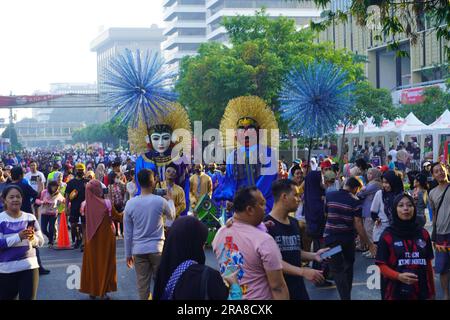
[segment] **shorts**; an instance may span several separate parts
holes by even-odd
[[[448,247],[447,248],[447,252],[443,252],[435,251],[435,272],[439,274],[446,273],[450,271],[450,253],[448,249],[450,248],[450,234],[445,234],[447,235],[437,235],[436,240],[436,244],[444,246]]]
[[[72,224],[85,224],[85,216],[81,216],[81,214],[73,214],[71,213],[69,217],[69,222]]]

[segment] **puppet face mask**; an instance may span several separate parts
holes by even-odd
[[[168,132],[163,132],[161,133],[155,133],[151,134],[150,139],[151,137],[151,142],[153,149],[154,150],[162,154],[162,153],[166,152],[169,148],[171,143],[171,134]]]

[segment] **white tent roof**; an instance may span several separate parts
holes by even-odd
[[[396,125],[398,128],[400,133],[403,134],[420,134],[426,132],[424,131],[429,131],[429,127],[422,122],[411,112],[408,115],[405,119],[397,124]]]
[[[368,118],[364,123],[359,121],[357,125],[353,126],[354,125],[349,125],[346,129],[346,135],[359,135],[359,126],[362,125],[364,126],[364,136],[382,136],[386,134],[391,134],[400,132],[396,124],[397,123],[402,123],[403,119],[397,119],[394,121],[384,120],[380,127],[376,126],[373,121],[373,118]],[[337,127],[336,134],[340,135],[343,134],[343,126],[342,124]]]
[[[450,132],[450,112],[449,110],[445,110],[444,112],[436,121],[429,125],[429,128],[432,129],[448,129]]]

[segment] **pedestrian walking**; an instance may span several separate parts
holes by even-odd
[[[36,250],[36,248],[43,245],[44,241],[37,218],[32,214],[21,210],[22,203],[24,196],[21,188],[16,185],[10,185],[5,188],[2,193],[2,197],[5,205],[5,211],[0,212],[0,300],[12,300],[18,298],[20,300],[32,300],[36,299],[39,279],[39,265]]]
[[[122,214],[117,212],[108,199],[104,199],[103,190],[100,181],[93,179],[86,186],[85,214],[86,224],[86,235],[81,276],[81,281],[80,292],[88,294],[93,298],[109,299],[107,293],[117,291],[116,254],[116,244],[113,224],[113,220],[122,220]]]

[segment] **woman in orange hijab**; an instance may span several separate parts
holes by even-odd
[[[104,199],[102,186],[100,181],[93,179],[86,186],[86,202],[85,206],[86,228],[86,240],[83,257],[80,292],[85,293],[90,295],[91,299],[98,297],[102,299],[109,299],[107,292],[117,291],[116,254],[116,241],[113,220],[122,222],[123,215],[115,210],[108,199]]]

